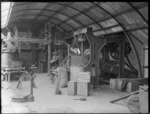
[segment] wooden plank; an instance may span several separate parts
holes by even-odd
[[[11,70],[24,70],[26,68],[24,67],[20,67],[12,68],[6,67],[2,67],[2,70],[8,70],[6,71]]]
[[[109,102],[112,103],[113,103],[121,100],[127,98],[132,95],[138,94],[139,92],[140,91],[137,91],[133,92],[129,94],[124,96],[111,101]]]
[[[44,43],[48,44],[50,41],[51,40],[42,39],[28,38],[22,38],[14,37],[10,39],[2,39],[6,42],[24,42],[37,43]],[[16,38],[17,38],[17,39],[16,40]]]

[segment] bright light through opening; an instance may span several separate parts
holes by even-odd
[[[10,16],[11,10],[12,10],[13,2],[2,2],[1,5],[1,28],[3,28],[7,26]]]

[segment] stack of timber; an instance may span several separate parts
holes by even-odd
[[[123,78],[119,79],[110,79],[110,88],[118,90],[121,90],[123,86],[124,83],[125,89],[126,92],[130,92],[137,91],[138,90],[140,85],[143,85],[148,83],[148,78]]]

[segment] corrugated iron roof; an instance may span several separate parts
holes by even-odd
[[[10,16],[8,26],[19,21],[26,19],[29,21],[32,20],[45,22],[43,23],[50,22],[55,27],[57,27],[64,31],[68,31],[71,32],[76,30],[82,28],[89,26],[93,27],[93,31],[95,35],[102,35],[119,31],[125,30],[129,32],[135,36],[136,37],[141,39],[143,38],[148,40],[148,36],[146,32],[148,28],[148,2],[14,2]],[[6,18],[2,16],[2,22]]]

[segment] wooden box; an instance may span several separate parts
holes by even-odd
[[[79,72],[83,71],[82,70],[82,67],[80,67],[72,66],[70,69],[70,80],[73,81],[77,81],[78,73]]]
[[[76,71],[71,71],[70,74],[70,80],[72,81],[76,81],[77,79],[78,72]]]
[[[112,89],[121,90],[122,81],[119,81],[122,79],[110,79],[110,88]]]
[[[140,107],[140,112],[143,113],[148,113],[148,100],[149,102],[148,97],[148,92],[146,91],[142,91],[144,90],[139,87],[139,93]]]
[[[77,82],[81,82],[85,81],[86,82],[90,82],[91,77],[90,72],[79,72],[78,71]]]
[[[73,81],[69,81],[68,84],[68,95],[76,95],[77,93],[77,82]]]
[[[82,96],[88,96],[89,91],[88,84],[90,83],[86,82],[77,82],[77,95]]]

